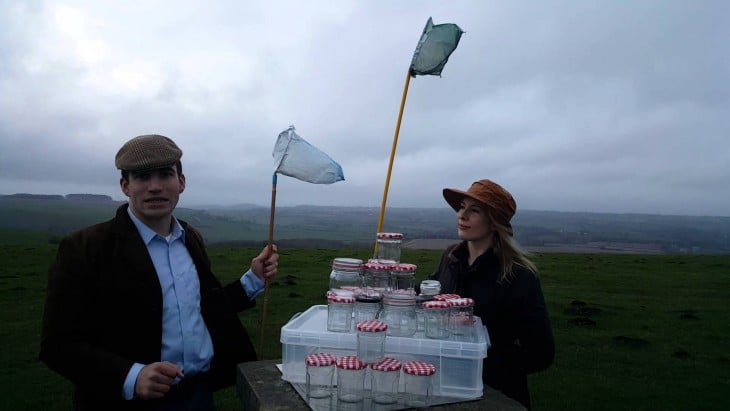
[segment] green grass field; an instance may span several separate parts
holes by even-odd
[[[530,377],[534,410],[730,410],[730,307],[730,256],[646,256],[630,255],[540,254],[535,256],[549,308],[557,347],[555,363],[549,370]],[[0,240],[0,301],[2,348],[0,352],[0,410],[70,410],[70,384],[46,368],[37,358],[47,268],[55,252],[54,244],[16,245]],[[336,257],[368,258],[369,250],[281,250],[280,274],[270,290],[263,358],[281,358],[280,329],[294,314],[324,301],[331,261]],[[223,248],[210,248],[209,252],[215,271],[222,281],[234,280],[258,250]],[[435,266],[441,252],[404,250],[402,260],[419,265],[418,278],[424,278]],[[258,348],[259,342],[260,307],[240,315]],[[216,394],[220,411],[241,409],[233,388]]]

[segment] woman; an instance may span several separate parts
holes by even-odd
[[[498,184],[486,179],[475,182],[467,191],[452,189],[443,189],[443,195],[447,202],[457,213],[457,230],[461,242],[446,249],[442,256],[439,266],[430,279],[441,281],[442,293],[455,293],[475,300],[474,311],[487,327],[491,342],[483,368],[483,382],[530,408],[530,400],[526,375],[548,368],[554,359],[554,343],[546,306],[535,266],[526,256],[514,239],[510,221],[516,210],[516,204],[511,194]]]

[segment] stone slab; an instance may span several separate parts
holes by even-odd
[[[281,373],[276,366],[282,360],[267,360],[238,364],[237,392],[245,411],[295,411],[308,410],[309,406],[290,383],[281,379]],[[522,405],[485,385],[483,398],[477,400],[429,407],[429,410],[448,411],[526,411]]]

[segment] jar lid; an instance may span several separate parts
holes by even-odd
[[[354,291],[342,288],[334,288],[327,291],[326,294],[327,297],[335,295],[336,296],[354,297],[355,295]]]
[[[402,239],[404,234],[400,233],[379,232],[378,234],[377,232],[377,238],[380,239]]]
[[[453,307],[469,307],[474,305],[474,300],[470,298],[458,298],[456,299],[452,299],[448,300],[448,303]]]
[[[339,303],[354,303],[354,297],[350,296],[341,295],[333,294],[329,294],[327,298],[328,302]]]
[[[435,309],[448,308],[451,306],[450,303],[451,302],[434,300],[432,301],[427,301],[422,304],[423,309]]]
[[[334,258],[332,265],[333,269],[357,270],[361,269],[363,264],[362,260],[353,258]]]
[[[461,298],[461,296],[457,294],[439,294],[435,296],[434,297],[435,300],[444,301],[448,301],[448,300]]]
[[[402,365],[400,361],[394,358],[387,357],[382,360],[378,362],[371,365],[371,369],[379,371],[397,371],[401,369]]]
[[[339,288],[345,292],[349,292],[351,296],[352,295],[357,295],[362,293],[363,291],[361,287],[355,286],[348,286],[344,285]],[[337,294],[341,294],[343,293],[339,293]]]
[[[416,299],[415,294],[411,293],[389,293],[384,296],[383,301],[384,304],[395,305],[401,305],[405,306],[410,305],[415,305]],[[406,290],[393,290],[396,291],[408,291]]]
[[[409,288],[407,289],[394,289],[387,292],[387,294],[394,295],[405,295],[416,296],[415,290],[413,288]]]
[[[410,361],[403,364],[403,371],[407,374],[413,375],[417,375],[430,376],[436,373],[435,366],[429,363],[422,361]]]
[[[441,286],[440,282],[436,280],[423,280],[420,284],[420,290],[422,294],[427,295],[436,295],[440,292]]]
[[[345,356],[337,359],[336,364],[337,368],[348,370],[361,370],[365,368],[366,364],[359,359],[358,357],[354,356]]]
[[[357,331],[366,332],[379,332],[386,331],[388,327],[387,323],[377,320],[366,320],[357,323],[356,327]]]
[[[399,263],[394,265],[391,269],[392,271],[399,272],[408,272],[408,273],[416,271],[417,267],[415,264],[403,263]]]
[[[383,262],[376,260],[370,260],[370,261],[364,264],[363,267],[365,270],[374,271],[385,271],[392,270],[393,264]]]
[[[361,303],[374,304],[378,304],[380,303],[382,298],[380,294],[359,294],[355,296],[355,302]]]
[[[332,355],[328,353],[316,353],[310,354],[305,356],[305,361],[306,365],[315,366],[330,366],[336,363],[336,358]]]

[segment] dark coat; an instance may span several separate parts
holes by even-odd
[[[122,399],[122,387],[129,369],[135,362],[146,364],[161,361],[162,321],[162,291],[153,263],[144,243],[127,212],[127,204],[117,209],[116,218],[72,234],[60,243],[56,258],[49,271],[47,293],[42,329],[40,359],[52,369],[72,381],[75,387],[74,402],[82,409],[141,409],[150,404],[141,400],[126,401]],[[200,233],[181,220],[186,233],[186,245],[197,269],[200,285],[202,315],[213,341],[214,357],[210,369],[210,381],[215,390],[235,383],[236,363],[255,360],[255,351],[249,337],[238,319],[237,313],[254,305],[238,280],[224,287],[213,275]]]
[[[487,327],[491,342],[483,368],[483,382],[530,408],[530,401],[526,375],[545,369],[551,365],[554,357],[554,342],[545,302],[538,277],[530,271],[519,266],[514,265],[514,276],[509,283],[498,284],[501,267],[499,260],[491,249],[480,256],[469,267],[466,241],[451,246],[443,253],[439,266],[431,278],[441,282],[442,293],[455,293],[475,300],[474,312]]]

